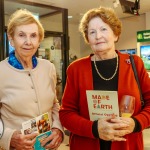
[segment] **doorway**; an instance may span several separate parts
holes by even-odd
[[[68,10],[64,8],[61,8],[47,5],[38,3],[32,1],[18,0],[2,0],[1,3],[1,7],[0,14],[4,16],[1,20],[0,27],[2,30],[2,32],[0,32],[0,36],[2,43],[0,46],[0,56],[1,60],[6,59],[4,58],[8,57],[9,51],[9,46],[6,42],[6,38],[4,35],[6,31],[7,25],[8,20],[11,14],[18,9],[23,8],[21,9],[26,9],[30,11],[39,19],[43,26],[45,30],[45,38],[43,42],[42,41],[41,46],[38,51],[38,57],[40,57],[44,59],[48,59],[50,61],[55,64],[57,75],[57,88],[58,98],[61,104],[61,96],[65,85],[66,79],[66,71],[67,67],[69,64],[69,47],[68,26]]]
[[[60,103],[61,103],[61,99],[63,91],[62,81],[63,79],[63,74],[62,72],[63,64],[62,51],[63,53],[62,47],[63,49],[62,43],[62,39],[61,34],[56,36],[56,35],[54,36],[50,34],[49,36],[47,32],[46,35],[43,41],[42,41],[38,50],[37,56],[40,58],[49,60],[51,62],[55,65],[56,71],[57,80],[56,87],[57,98],[59,102]]]

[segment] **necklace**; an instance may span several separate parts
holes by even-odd
[[[94,55],[94,64],[96,71],[100,78],[106,81],[108,81],[114,78],[117,72],[118,68],[118,54],[117,57],[117,62],[114,74],[110,77],[108,78],[103,77],[100,73],[96,65],[96,57]]]

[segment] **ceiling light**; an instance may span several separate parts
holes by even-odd
[[[119,0],[115,0],[114,2],[113,0],[113,4],[114,8],[117,8],[119,4]]]
[[[73,18],[73,16],[68,16],[68,20],[69,19]]]

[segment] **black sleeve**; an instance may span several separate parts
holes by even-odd
[[[134,133],[137,132],[141,131],[141,126],[137,119],[136,120],[133,116],[132,119],[134,120],[135,124],[134,130],[133,131]]]
[[[99,138],[98,129],[98,120],[97,120],[93,122],[92,131],[93,135],[95,138]]]

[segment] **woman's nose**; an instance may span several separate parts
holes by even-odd
[[[31,40],[31,38],[30,37],[26,37],[26,39],[25,43],[29,45],[32,43]]]
[[[100,31],[97,31],[96,34],[96,39],[98,39],[102,37],[102,35]]]

